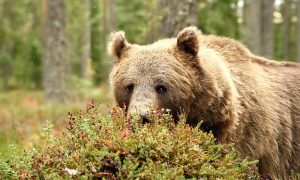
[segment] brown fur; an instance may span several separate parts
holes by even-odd
[[[128,108],[128,113],[137,113],[144,116],[150,109],[149,105],[155,108],[170,108],[175,116],[183,110],[187,117],[187,123],[194,125],[198,124],[200,120],[204,120],[202,128],[207,131],[211,130],[220,143],[234,143],[238,153],[241,157],[249,156],[260,161],[259,166],[260,173],[269,175],[274,178],[287,179],[292,170],[300,172],[300,65],[292,62],[276,62],[252,54],[248,49],[238,42],[228,38],[201,35],[195,27],[187,27],[178,34],[177,38],[161,40],[151,45],[142,46],[127,43],[123,33],[116,33],[112,35],[112,40],[109,47],[113,54],[117,57],[111,75],[111,81],[117,103],[122,106],[124,103]]]

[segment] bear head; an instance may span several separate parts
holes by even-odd
[[[227,90],[228,83],[214,76],[223,67],[213,67],[218,63],[211,59],[218,59],[215,54],[208,51],[199,52],[202,35],[196,27],[187,27],[177,34],[177,38],[165,39],[161,40],[149,45],[138,45],[127,42],[124,32],[118,32],[112,33],[108,47],[108,49],[113,57],[113,62],[114,66],[110,75],[110,81],[112,86],[115,99],[119,106],[126,107],[127,114],[137,114],[146,119],[147,113],[151,110],[170,109],[175,120],[178,120],[178,115],[184,113],[187,118],[187,122],[195,126],[202,118],[210,123],[214,123],[218,118],[222,119],[217,115],[213,117],[209,116],[214,111],[221,111],[219,105],[226,104],[226,102],[221,102],[220,97],[229,96]],[[205,58],[201,59],[202,54]]]

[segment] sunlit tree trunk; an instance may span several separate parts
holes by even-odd
[[[64,1],[60,0],[47,0],[47,14],[45,31],[44,36],[43,63],[43,80],[45,91],[45,97],[47,102],[63,103],[67,100],[66,83],[66,42],[65,29],[66,23],[65,10],[65,6]]]
[[[41,0],[41,21],[40,19],[41,23],[41,32],[42,36],[46,31],[45,30],[46,26],[47,10],[47,0]]]
[[[260,37],[261,30],[260,32],[261,26],[260,20],[261,14],[261,1],[263,0],[245,0],[244,18],[245,24],[245,31],[246,43],[248,47],[253,53],[260,54],[261,44],[261,35]]]
[[[274,0],[261,0],[261,16],[260,20],[261,26],[261,55],[269,58],[273,59],[274,55],[274,27],[273,20],[274,4]]]
[[[109,0],[109,31],[111,32],[116,30],[116,12],[117,14],[116,9],[116,0]]]
[[[285,59],[289,59],[289,43],[290,23],[290,17],[289,10],[290,12],[289,4],[289,0],[284,0],[283,19],[283,26],[282,24],[283,32],[283,56]]]
[[[300,0],[298,0],[297,3],[297,21],[298,19],[297,24],[297,62],[299,62],[300,64]]]
[[[81,67],[81,76],[82,78],[87,80],[90,79],[89,72],[89,68],[91,57],[90,59],[91,45],[91,31],[90,12],[91,4],[90,0],[85,0],[83,1],[84,11],[84,20],[82,38],[82,48]]]
[[[161,37],[169,37],[176,36],[178,32],[184,28],[184,27],[192,25],[196,25],[197,19],[197,0],[184,0],[186,1],[180,0],[159,0],[159,6],[162,12],[161,11],[162,17],[162,21],[159,32],[160,32]]]

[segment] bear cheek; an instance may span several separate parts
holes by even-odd
[[[162,108],[166,110],[167,109],[171,110],[171,114],[172,114],[175,120],[179,117],[176,117],[180,114],[181,110],[180,111],[181,107],[180,107],[181,105],[177,102],[176,98],[168,97],[169,96],[166,96],[158,98],[157,109],[162,109]]]
[[[129,105],[129,101],[125,99],[118,99],[116,100],[119,107],[124,108],[125,108],[126,113]]]
[[[114,92],[115,98],[116,101],[119,106],[119,107],[124,108],[125,108],[125,111],[127,111],[130,101],[130,97],[126,92],[122,91],[121,92],[121,87],[117,87]]]

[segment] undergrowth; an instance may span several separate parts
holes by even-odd
[[[251,161],[247,159],[239,159],[235,151],[231,145],[224,145],[216,144],[213,135],[202,132],[198,126],[194,128],[186,125],[184,117],[181,117],[179,122],[176,125],[169,113],[162,113],[157,111],[150,114],[150,123],[142,124],[138,117],[127,118],[123,110],[117,107],[113,108],[110,115],[105,116],[100,114],[97,107],[91,102],[86,110],[75,115],[69,113],[68,125],[62,136],[53,136],[51,124],[48,123],[44,130],[45,139],[39,148],[24,151],[22,155],[15,154],[16,147],[10,146],[11,150],[10,157],[5,161],[0,162],[0,176],[4,179],[46,179],[79,178],[134,179],[138,178],[143,179],[248,179],[254,179],[258,178],[256,166],[257,161]]]

